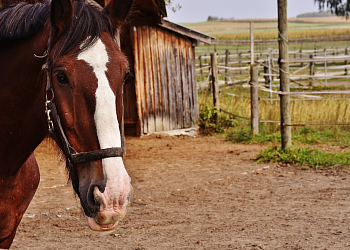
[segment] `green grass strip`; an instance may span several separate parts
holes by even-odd
[[[262,151],[257,155],[257,164],[264,163],[276,163],[291,164],[299,166],[308,166],[312,168],[345,168],[350,165],[350,152],[326,152],[311,148],[305,148],[291,147],[284,150],[275,146]]]

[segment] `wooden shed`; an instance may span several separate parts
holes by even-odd
[[[128,57],[134,77],[127,80],[124,89],[124,113],[125,135],[141,136],[149,133],[189,128],[196,124],[198,117],[198,103],[195,62],[195,46],[201,43],[210,44],[213,37],[163,19],[167,15],[164,0],[135,0],[135,16],[128,26],[121,35],[121,47]]]

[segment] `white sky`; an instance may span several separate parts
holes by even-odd
[[[277,18],[277,0],[174,0],[174,4],[179,4],[183,7],[175,13],[169,9],[167,9],[168,15],[168,20],[179,23],[184,22],[197,22],[206,21],[209,15],[221,18],[230,18],[234,17],[235,19],[256,18]],[[314,0],[288,0],[288,7],[287,11],[288,17],[295,17],[299,14],[318,11],[318,7],[314,2]]]

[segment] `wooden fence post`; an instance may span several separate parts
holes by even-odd
[[[273,56],[274,58],[274,53],[271,53],[270,61],[271,73],[271,75],[274,69],[274,63]],[[273,83],[274,79],[274,76],[271,76],[271,80]]]
[[[253,22],[250,22],[250,55],[251,53],[250,63],[252,66],[255,62],[254,51],[254,33]]]
[[[265,87],[268,88],[269,88],[270,84],[269,83],[269,76],[266,74],[269,74],[269,70],[267,66],[265,65],[268,65],[268,61],[265,61],[263,62],[264,66],[264,71],[265,77],[264,75],[265,81]]]
[[[255,64],[251,65],[251,73],[250,71],[251,77],[251,82],[250,80],[251,88],[251,132],[254,136],[255,135],[259,133],[259,102],[258,89],[259,91],[258,84],[258,64]]]
[[[202,57],[203,56],[199,55],[198,60],[199,60],[199,64],[200,72],[201,77],[203,77],[203,73],[202,66],[203,68],[202,63]]]
[[[211,76],[212,84],[213,102],[214,106],[216,107],[218,112],[219,112],[220,108],[219,95],[219,88],[218,75],[217,58],[217,54],[215,53],[211,53],[211,60],[212,78]],[[216,124],[218,123],[219,119],[218,115],[216,113],[215,118]]]
[[[314,46],[314,55],[317,56],[317,48],[315,43]]]
[[[228,49],[226,49],[225,65],[226,69],[225,67],[225,83],[226,87],[228,83],[228,73],[229,61],[229,57],[230,53]]]
[[[345,48],[345,55],[348,55],[348,48]],[[345,73],[343,74],[347,75],[348,74],[348,70],[349,69],[345,68]],[[345,65],[349,64],[348,63],[348,60],[345,60]]]
[[[288,47],[289,49],[288,36],[287,9],[287,0],[278,0],[278,23],[279,37],[278,41],[279,45],[279,56],[280,60],[289,60]],[[280,107],[281,109],[281,133],[282,149],[292,146],[291,127],[286,125],[291,124],[290,107],[290,99],[288,95],[280,95],[281,101]],[[280,63],[280,90],[283,92],[290,92],[289,73],[289,63],[287,62],[285,63]]]
[[[315,75],[315,62],[310,62],[310,75],[312,75],[310,76]],[[312,87],[313,81],[314,83],[314,78],[311,77],[310,79],[310,84]],[[310,59],[313,59],[313,55],[310,55]]]
[[[301,48],[300,51],[300,59],[303,59],[302,50]],[[302,63],[301,61],[301,67],[305,66],[304,65],[303,61]]]
[[[239,66],[240,67],[242,67],[242,52],[239,52],[238,56]],[[243,72],[240,68],[240,75],[244,74],[243,73]]]

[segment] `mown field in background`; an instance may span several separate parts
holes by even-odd
[[[261,19],[247,19],[245,20],[235,20],[215,21],[195,23],[183,23],[183,25],[215,37],[220,40],[241,40],[250,39],[250,21],[254,22],[254,35],[255,39],[274,39],[278,37],[277,26],[277,20]],[[349,21],[341,17],[327,17],[321,18],[317,17],[315,18],[295,18],[289,19],[288,27],[289,29],[289,38],[304,38],[311,37],[349,35],[350,33],[350,19]]]

